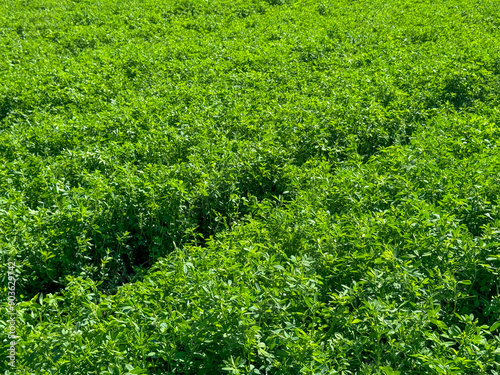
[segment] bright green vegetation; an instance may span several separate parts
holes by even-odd
[[[0,368],[4,374],[388,374],[500,374],[500,2],[491,0],[384,1],[310,0],[102,0],[8,0],[0,2],[0,275],[5,286],[8,260],[17,263],[17,343],[16,372],[7,366],[6,313],[2,308],[2,360]],[[6,289],[2,287],[2,307],[6,307]]]

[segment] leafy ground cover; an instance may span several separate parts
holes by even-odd
[[[8,261],[16,261],[17,324],[18,344],[15,370],[2,361],[0,368],[10,374],[500,374],[500,208],[500,3],[496,1],[390,1],[298,0],[237,1],[215,0],[122,1],[14,0],[0,4],[0,218],[1,278],[6,285]],[[2,308],[2,353],[8,353],[7,316]]]

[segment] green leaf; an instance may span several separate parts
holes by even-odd
[[[144,369],[137,367],[130,371],[131,374],[144,374],[148,373],[148,371]]]
[[[500,321],[495,322],[489,329],[491,333],[492,332],[499,328],[500,326]]]

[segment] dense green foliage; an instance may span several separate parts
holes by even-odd
[[[7,374],[437,374],[500,374],[500,1],[491,0],[385,1],[309,0],[101,0],[12,0],[0,3],[0,271],[5,286],[8,261],[16,261],[18,350],[15,371],[2,359],[0,370]],[[10,345],[2,331],[2,356]],[[3,308],[0,323],[3,332],[7,319]]]

